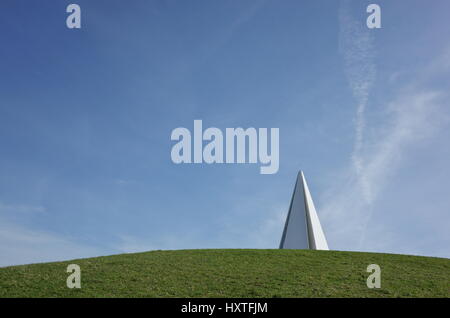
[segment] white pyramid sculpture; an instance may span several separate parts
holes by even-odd
[[[303,173],[301,170],[298,175],[285,224],[283,233],[280,245],[280,249],[304,249],[325,250],[329,250],[327,242],[324,234],[310,193]]]

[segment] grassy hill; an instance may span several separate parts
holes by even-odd
[[[154,251],[142,253],[117,255],[60,262],[28,265],[0,268],[0,297],[450,297],[450,259],[387,254],[329,251],[293,250],[207,250]],[[81,289],[70,289],[66,287],[67,265],[73,263],[78,264],[81,268]],[[381,289],[367,289],[366,280],[369,274],[366,270],[367,266],[374,263],[381,266]]]

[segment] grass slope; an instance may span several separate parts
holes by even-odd
[[[143,253],[117,255],[61,262],[28,265],[0,268],[0,297],[450,297],[450,259],[387,254],[328,251],[294,250],[207,250],[154,251]],[[73,263],[78,264],[81,268],[81,289],[70,289],[66,287],[67,265]],[[366,280],[369,274],[366,270],[367,266],[374,263],[381,266],[381,289],[367,289]]]

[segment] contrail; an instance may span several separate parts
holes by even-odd
[[[431,59],[431,64],[423,68],[415,69],[416,76],[396,88],[397,95],[392,99],[384,102],[386,122],[374,131],[378,138],[372,139],[365,136],[366,126],[365,117],[371,89],[375,81],[376,76],[373,31],[366,27],[364,18],[352,16],[349,1],[343,0],[339,12],[339,50],[343,57],[344,66],[347,79],[356,103],[355,126],[355,137],[352,151],[350,171],[348,182],[344,187],[340,186],[338,193],[328,205],[325,210],[335,217],[345,218],[345,222],[338,222],[338,235],[342,237],[347,236],[347,240],[355,241],[355,231],[360,233],[358,250],[362,247],[372,215],[376,211],[373,204],[387,181],[388,177],[394,173],[396,168],[400,166],[404,152],[411,146],[415,146],[439,129],[443,120],[444,97],[448,96],[447,92],[433,89],[429,86],[429,81],[449,69],[450,50],[444,52],[443,56],[438,55]]]
[[[346,75],[354,97],[357,103],[355,122],[355,138],[352,156],[352,162],[358,181],[362,188],[364,199],[368,205],[373,201],[372,191],[364,170],[364,160],[362,153],[365,125],[365,112],[368,101],[369,93],[376,76],[376,70],[374,61],[373,46],[373,39],[370,34],[370,30],[365,26],[365,20],[358,20],[351,16],[349,5],[349,1],[345,0],[341,4],[339,15],[340,29],[339,41],[340,51],[343,56]]]
[[[364,233],[371,214],[371,204],[374,199],[373,191],[369,177],[366,172],[366,163],[363,156],[364,131],[366,126],[365,119],[365,113],[368,101],[370,91],[376,76],[376,69],[374,61],[373,47],[373,39],[368,28],[365,26],[365,20],[355,19],[350,12],[350,0],[345,0],[341,2],[339,14],[339,23],[340,27],[339,42],[339,50],[343,56],[345,71],[352,93],[357,103],[355,119],[355,139],[351,159],[357,183],[361,188],[363,201],[366,206],[367,213],[363,222],[359,244],[360,248],[364,240]]]

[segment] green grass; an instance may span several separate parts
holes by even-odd
[[[60,262],[28,265],[0,268],[0,297],[450,297],[450,259],[387,254],[328,251],[294,250],[207,250],[154,251],[143,253],[117,255]],[[78,264],[81,268],[81,289],[70,289],[66,287],[67,265],[73,263]],[[381,266],[381,289],[370,289],[366,287],[367,266],[374,263]]]

